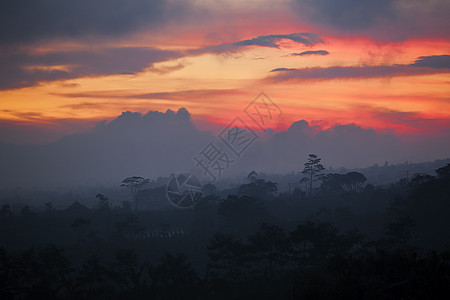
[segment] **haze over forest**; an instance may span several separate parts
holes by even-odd
[[[215,300],[245,299],[270,300],[335,300],[450,299],[450,0],[103,0],[70,1],[2,0],[0,15],[0,299]]]
[[[145,114],[126,112],[111,121],[99,122],[96,126],[81,133],[66,136],[57,141],[42,145],[16,145],[2,144],[0,155],[2,170],[0,177],[2,187],[16,187],[20,186],[37,187],[50,187],[98,184],[117,185],[126,176],[138,175],[153,179],[160,176],[166,177],[173,173],[190,172],[198,175],[205,184],[213,179],[202,175],[202,170],[193,159],[213,140],[224,148],[217,135],[208,130],[199,130],[191,119],[190,113],[182,107],[176,112],[169,110],[162,112],[151,111]],[[220,177],[226,178],[245,175],[252,170],[269,174],[283,174],[291,172],[299,172],[310,153],[318,154],[327,168],[363,168],[375,165],[423,162],[447,158],[450,151],[450,141],[439,136],[407,135],[399,135],[392,132],[381,133],[352,124],[334,126],[328,129],[321,129],[303,120],[295,121],[287,130],[254,131],[259,136],[246,150],[241,157],[233,157],[228,170],[224,170]]]

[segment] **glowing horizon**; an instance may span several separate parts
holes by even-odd
[[[450,121],[448,57],[450,42],[446,33],[411,35],[401,39],[380,38],[378,33],[386,28],[375,22],[369,31],[351,30],[339,30],[324,23],[315,23],[305,18],[298,18],[287,1],[256,10],[267,1],[252,2],[247,6],[234,1],[229,2],[229,15],[214,8],[210,2],[204,1],[196,11],[189,11],[182,24],[170,22],[161,27],[155,26],[147,30],[140,29],[114,38],[106,37],[96,39],[88,35],[77,38],[63,36],[28,44],[19,48],[19,59],[11,52],[4,54],[5,60],[10,56],[11,79],[5,73],[0,92],[0,122],[10,127],[18,125],[37,126],[62,123],[71,119],[72,129],[66,133],[76,132],[76,123],[80,123],[80,130],[100,120],[111,120],[124,111],[138,112],[176,110],[183,106],[192,114],[194,122],[203,129],[226,124],[263,90],[284,110],[283,118],[274,129],[285,130],[295,121],[304,120],[328,129],[336,124],[352,124],[381,131],[391,131],[397,134],[415,133],[426,134],[448,134]],[[203,11],[208,11],[215,15],[200,22],[192,19]]]

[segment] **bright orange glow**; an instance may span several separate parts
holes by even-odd
[[[349,37],[323,36],[324,43],[311,47],[284,40],[279,42],[279,48],[254,46],[244,47],[232,53],[207,53],[199,55],[190,55],[154,64],[133,75],[88,76],[65,80],[43,82],[32,87],[0,91],[0,120],[43,123],[58,119],[67,119],[84,121],[110,119],[127,110],[145,113],[150,110],[164,111],[168,109],[176,110],[181,107],[187,108],[199,124],[213,123],[226,126],[235,116],[243,114],[243,108],[263,90],[283,109],[283,116],[273,126],[277,129],[286,129],[295,121],[302,119],[325,128],[338,124],[355,123],[364,127],[382,131],[436,133],[450,125],[449,73],[383,78],[307,81],[272,82],[265,80],[275,68],[294,68],[348,66],[409,65],[421,56],[448,54],[450,42],[442,40],[410,40],[382,44],[365,37]],[[164,49],[194,49],[225,42],[229,43],[262,35],[314,31],[312,27],[301,23],[285,12],[271,13],[269,6],[264,21],[241,17],[246,11],[228,17],[236,19],[231,28],[227,18],[215,22],[214,26],[206,28],[196,24],[175,30],[169,26],[158,32],[138,32],[122,40],[110,40],[104,43],[111,47],[126,47],[149,46]],[[28,50],[34,54],[93,49],[88,43],[60,42],[53,41]],[[70,72],[72,65],[40,65],[25,66],[26,72]],[[292,56],[306,50],[327,50],[329,55]],[[232,2],[238,8],[239,2]]]

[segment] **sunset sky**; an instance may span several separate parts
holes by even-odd
[[[0,141],[14,143],[46,143],[64,135],[84,130],[103,120],[111,120],[125,111],[141,112],[175,110],[184,107],[190,112],[195,123],[200,129],[211,129],[229,124],[262,90],[282,109],[283,115],[271,126],[278,130],[285,130],[295,121],[304,120],[323,129],[339,124],[354,124],[382,132],[390,131],[399,135],[422,134],[448,137],[450,133],[450,2],[446,0],[342,0],[279,0],[225,1],[119,0],[64,1],[4,0],[0,13]]]

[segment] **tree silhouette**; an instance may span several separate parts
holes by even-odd
[[[356,172],[350,172],[346,174],[345,175],[345,189],[348,191],[358,192],[362,190],[362,186],[367,180],[367,179],[362,173]]]
[[[53,203],[50,201],[51,202],[46,202],[45,205],[48,213],[50,213],[54,211]]]
[[[449,224],[448,212],[450,211],[450,176],[448,175],[450,168],[446,166],[436,170],[437,177],[426,175],[416,175],[410,182],[410,194],[405,197],[402,202],[398,203],[398,209],[399,217],[411,217],[415,224],[415,238],[416,242],[420,240],[420,245],[435,249],[446,248],[450,245]]]
[[[245,274],[251,264],[248,255],[249,254],[248,245],[243,244],[240,240],[235,239],[232,235],[221,233],[215,233],[207,247],[210,260],[208,267],[210,273],[209,275],[213,277],[218,277],[225,278],[229,282],[240,282],[245,276]]]
[[[304,164],[304,168],[302,172],[300,172],[304,174],[308,177],[306,177],[306,181],[309,181],[309,196],[313,195],[312,194],[312,190],[313,182],[319,180],[320,180],[320,174],[319,173],[323,171],[325,169],[323,165],[320,163],[321,159],[315,154],[309,154],[309,156],[308,161]],[[302,180],[299,182],[303,182]]]
[[[70,262],[64,254],[64,250],[53,245],[49,245],[41,250],[38,254],[37,268],[34,275],[38,278],[34,280],[33,292],[31,292],[32,298],[43,299],[50,299],[65,298],[64,295],[67,295],[72,289],[71,273],[74,271]]]
[[[411,217],[401,217],[397,221],[389,223],[387,226],[386,234],[390,237],[386,241],[389,246],[398,246],[402,247],[406,246],[411,239],[412,235],[411,231],[415,228],[415,223]]]
[[[263,201],[249,196],[243,196],[239,197],[235,195],[229,195],[226,200],[222,201],[218,206],[217,210],[219,227],[223,231],[234,235],[238,237],[244,237],[255,230],[260,222],[265,218],[267,213],[265,209]]]
[[[252,171],[248,174],[247,179],[248,183],[251,183],[255,181],[259,178],[259,176],[256,171]]]
[[[358,231],[352,230],[342,234],[338,234],[338,229],[330,223],[322,223],[316,224],[312,222],[307,222],[304,224],[299,224],[296,230],[290,233],[290,238],[292,245],[294,254],[300,262],[307,260],[312,261],[320,261],[326,259],[330,254],[333,255],[345,254],[356,244],[360,243],[363,237]]]
[[[20,212],[23,217],[27,218],[33,215],[33,211],[32,213],[30,206],[29,205],[25,205],[21,210]]]
[[[248,241],[250,242],[250,255],[254,265],[261,265],[264,276],[268,277],[272,277],[276,266],[282,266],[288,261],[289,243],[287,235],[283,229],[275,225],[271,225],[264,223],[259,227],[258,231],[248,237]]]
[[[149,179],[145,179],[142,177],[136,176],[132,176],[134,177],[128,177],[123,180],[122,181],[120,186],[124,187],[128,187],[133,197],[134,206],[134,210],[137,211],[137,196],[139,192],[145,184],[149,183]]]
[[[446,179],[450,178],[450,164],[448,164],[445,166],[440,168],[435,171],[438,175],[438,177],[442,179]]]
[[[273,197],[273,193],[278,192],[278,184],[273,182],[258,178],[258,174],[253,170],[247,177],[248,184],[244,184],[239,187],[238,194],[256,198],[257,199],[261,200]]]
[[[100,193],[96,195],[96,199],[97,197],[99,200],[99,204],[98,202],[99,209],[103,210],[110,209],[110,205],[109,200],[106,196]]]
[[[85,231],[85,227],[86,227],[91,224],[91,220],[82,218],[81,217],[76,219],[75,219],[73,223],[72,222],[71,227],[77,230],[78,234],[77,241],[77,245],[79,245],[82,239],[83,232]]]
[[[325,193],[334,194],[334,193],[339,194],[344,192],[343,183],[344,185],[344,176],[345,175],[341,174],[330,173],[322,177],[322,182],[320,186],[320,190]]]
[[[143,265],[139,267],[136,252],[132,249],[117,249],[114,255],[114,261],[110,264],[109,269],[109,274],[111,279],[123,290],[129,288],[136,288],[140,283],[140,278],[142,273],[144,269]]]
[[[215,185],[211,183],[208,183],[202,187],[202,194],[206,196],[215,194],[217,191],[217,189]]]
[[[354,192],[359,192],[362,190],[364,182],[368,181],[362,173],[356,172],[348,172],[350,173],[342,174],[331,173],[322,177],[322,183],[320,189],[325,192],[331,193]]]
[[[0,217],[8,217],[12,215],[12,211],[11,206],[10,204],[5,204],[1,207],[0,212]]]
[[[132,238],[136,238],[145,231],[145,229],[141,224],[138,219],[137,216],[133,215],[129,215],[125,220],[121,222],[117,222],[116,225],[117,232],[121,237]]]
[[[156,290],[159,299],[195,299],[194,293],[200,281],[198,275],[187,260],[186,256],[182,254],[173,255],[167,252],[160,260],[160,264],[153,268],[150,275],[152,279],[153,285]]]
[[[106,227],[106,233],[107,241],[109,241],[110,231],[110,224],[109,220],[110,216],[110,206],[109,199],[104,195],[100,193],[95,196],[99,199],[99,212],[105,215]]]
[[[90,257],[87,260],[84,264],[82,264],[81,268],[78,272],[78,275],[76,279],[76,284],[78,292],[85,299],[92,297],[99,298],[106,293],[108,288],[106,284],[108,272],[106,267],[102,265],[99,256],[94,254]]]
[[[303,192],[299,187],[297,187],[293,190],[292,194],[292,198],[295,199],[300,199],[304,198],[305,194],[304,190]]]

